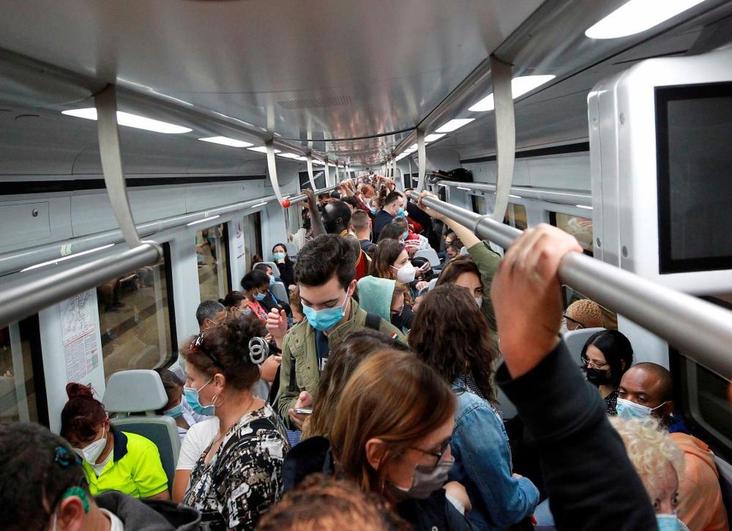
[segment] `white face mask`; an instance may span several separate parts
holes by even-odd
[[[402,283],[410,283],[414,281],[416,273],[416,268],[410,263],[408,262],[398,269],[392,266],[397,272],[396,276],[398,281]]]
[[[75,448],[74,449],[86,462],[92,465],[94,465],[106,446],[107,442],[107,433],[104,433],[100,439],[96,440],[85,447],[83,449]]]

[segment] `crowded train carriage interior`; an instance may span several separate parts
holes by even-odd
[[[401,0],[269,0],[0,1],[0,497],[1,529],[264,529],[457,530],[650,529],[729,530],[732,494],[732,2],[721,0]]]

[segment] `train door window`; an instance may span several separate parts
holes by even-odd
[[[525,206],[520,204],[508,203],[506,213],[504,219],[504,223],[520,230],[524,230],[528,228],[527,214]]]
[[[220,224],[197,231],[195,239],[201,300],[215,300],[225,297],[230,290],[229,277],[227,273],[228,257],[228,241],[226,224]]]
[[[574,236],[582,247],[585,255],[593,256],[593,251],[592,218],[590,218],[563,213],[557,212],[550,212],[550,223],[555,226]]]
[[[117,371],[131,369],[149,369],[167,365],[177,348],[174,342],[175,335],[170,270],[170,254],[168,244],[163,244],[165,259],[156,265],[143,267],[97,287],[97,296],[105,377]]]
[[[245,217],[244,229],[245,251],[245,267],[248,272],[253,264],[264,259],[262,252],[261,225],[261,216],[259,212],[256,212]]]
[[[35,315],[18,322],[13,323],[6,327],[0,328],[0,422],[12,422],[16,421],[48,423],[48,414],[46,410],[46,400],[41,353],[38,317]]]
[[[479,214],[487,214],[485,197],[478,195],[471,195],[472,205],[473,212]]]

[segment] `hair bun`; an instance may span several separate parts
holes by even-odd
[[[88,386],[77,383],[71,382],[66,385],[66,392],[69,399],[80,398],[89,398],[94,399],[93,393],[91,385]]]

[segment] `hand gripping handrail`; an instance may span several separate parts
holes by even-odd
[[[301,201],[306,200],[307,196],[303,193],[286,198],[290,206]],[[314,193],[316,197],[321,194],[327,193],[339,189],[339,184],[334,186],[329,186],[324,188],[320,190],[316,190]]]
[[[560,280],[602,305],[624,316],[664,339],[688,357],[727,379],[732,378],[732,355],[729,350],[732,343],[732,312],[697,298],[660,285],[629,272],[579,253],[570,253],[562,260],[559,270]],[[489,216],[482,216],[432,197],[425,197],[422,202],[427,206],[472,229],[480,238],[487,239],[507,249],[522,232],[494,220]],[[418,194],[410,191],[409,196],[415,200],[419,198]]]

